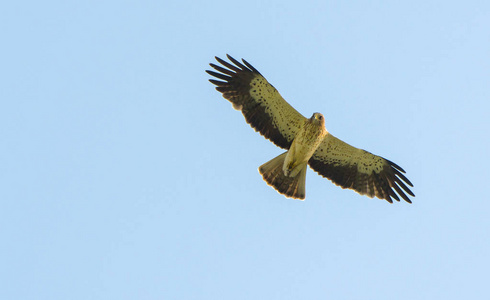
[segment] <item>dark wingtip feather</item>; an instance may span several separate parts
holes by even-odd
[[[237,74],[231,70],[224,68],[220,66],[216,65],[212,63],[210,63],[210,66],[216,70],[224,74],[226,74],[230,76],[233,76]]]
[[[249,63],[244,59],[242,59],[243,63],[251,70],[256,73],[260,74],[260,72],[256,69]]]
[[[397,201],[399,202],[400,200],[397,194],[390,188],[389,187],[389,192],[388,190],[389,194],[388,197],[392,197],[393,198]]]
[[[397,177],[395,177],[395,183],[396,183],[406,192],[412,196],[414,196],[411,190]]]
[[[220,63],[231,70],[238,72],[242,71],[241,69],[234,65],[216,56],[215,55],[215,59]]]
[[[208,74],[217,78],[227,81],[231,80],[232,77],[217,72],[211,71],[206,71]]]
[[[401,172],[394,168],[393,169],[393,170],[396,176],[400,177],[403,181],[412,187],[413,187],[413,185],[408,178],[401,173]]]
[[[404,192],[405,192],[414,198],[415,194],[405,185],[405,183],[411,187],[413,187],[412,182],[402,173],[406,173],[404,169],[395,163],[389,160],[387,161],[391,167],[391,171],[393,172],[393,178],[388,181],[392,182],[390,191],[391,190],[394,194],[393,189],[408,203],[413,203]]]
[[[226,82],[216,80],[212,79],[209,79],[210,82],[218,86],[223,86],[227,84]]]
[[[244,70],[248,69],[246,68],[248,67],[246,67],[241,63],[240,62],[229,55],[227,54],[228,59],[241,69]]]
[[[404,173],[406,173],[405,170],[395,163],[389,160],[386,161],[393,167]]]
[[[395,182],[392,186],[392,188],[394,188],[398,194],[399,195],[406,201],[410,203],[411,203],[411,201],[408,197],[400,188]]]

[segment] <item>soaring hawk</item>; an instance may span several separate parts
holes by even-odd
[[[278,146],[287,151],[259,167],[259,171],[265,181],[279,192],[287,197],[298,199],[305,199],[305,187],[307,164],[319,174],[329,179],[335,184],[343,188],[351,189],[362,195],[384,199],[391,203],[393,199],[400,201],[400,197],[411,204],[411,201],[407,195],[415,196],[408,186],[413,187],[412,183],[403,175],[405,171],[395,163],[366,151],[352,146],[335,137],[326,130],[324,116],[319,113],[314,113],[311,118],[306,118],[283,99],[277,90],[248,62],[242,59],[243,64],[227,54],[231,63],[217,57],[215,58],[222,66],[211,63],[210,66],[218,72],[206,70],[206,72],[220,80],[210,79],[210,82],[216,85],[216,89],[223,94],[223,97],[230,101],[235,109],[242,111],[246,120],[255,130]]]

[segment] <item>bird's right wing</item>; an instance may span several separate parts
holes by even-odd
[[[307,119],[285,101],[276,89],[251,65],[246,61],[242,59],[243,64],[228,55],[226,56],[233,64],[216,57],[216,60],[223,66],[219,66],[211,63],[210,66],[218,72],[208,70],[205,72],[221,80],[209,80],[218,87],[215,88],[224,95],[222,96],[230,101],[235,109],[241,110],[246,120],[253,128],[275,144],[281,148],[288,149],[297,133]]]

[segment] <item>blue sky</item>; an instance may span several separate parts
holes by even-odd
[[[486,190],[489,173],[490,2],[486,1],[357,1],[341,2],[323,1],[176,1],[11,1],[0,4],[2,35],[0,85],[1,175],[0,186],[0,298],[5,299],[487,299],[490,244],[490,200]],[[264,183],[256,168],[282,151],[248,127],[242,116],[208,83],[207,64],[226,53],[249,60],[281,93],[284,98],[306,116],[322,111],[328,131],[347,142],[389,159],[403,167],[414,184],[414,203],[389,203],[341,189],[309,170],[305,202],[285,198]]]

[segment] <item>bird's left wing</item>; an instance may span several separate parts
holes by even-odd
[[[360,194],[387,200],[392,203],[392,198],[400,202],[399,196],[411,204],[411,201],[405,193],[415,196],[407,186],[413,187],[412,183],[403,175],[406,172],[396,164],[390,161],[366,151],[352,146],[329,134],[328,134],[322,142],[308,162],[311,168],[324,177],[328,178],[337,185],[343,188],[353,189]]]
[[[305,121],[307,119],[285,101],[276,89],[251,65],[246,61],[242,59],[243,64],[227,54],[228,59],[233,63],[228,62],[216,57],[216,59],[222,66],[216,65],[211,63],[210,66],[218,72],[208,70],[205,72],[221,80],[209,80],[218,87],[215,88],[224,95],[222,96],[230,101],[235,109],[241,110],[246,120],[253,128],[275,144],[281,148],[288,149],[297,133]]]

